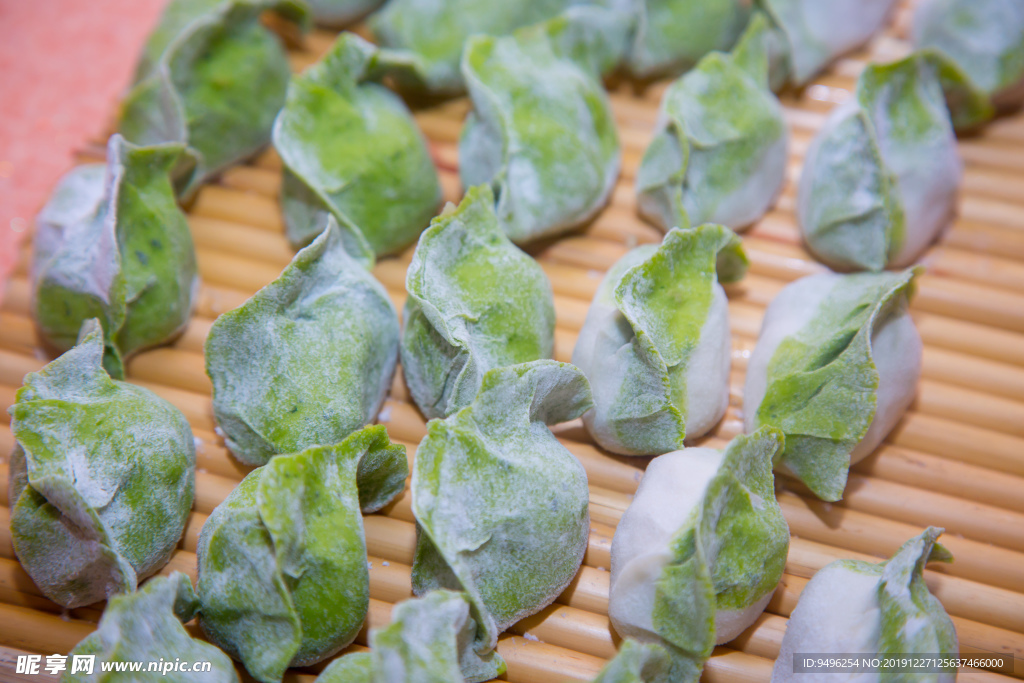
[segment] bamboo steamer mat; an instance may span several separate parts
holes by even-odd
[[[765,613],[740,638],[716,649],[703,674],[705,683],[766,683],[798,594],[817,569],[838,558],[884,559],[929,523],[947,528],[942,542],[955,554],[955,563],[926,570],[927,583],[953,618],[963,652],[1003,652],[1017,657],[1015,676],[1024,679],[1024,116],[996,120],[980,136],[960,140],[965,169],[958,219],[939,245],[930,249],[911,310],[925,343],[922,379],[915,404],[877,452],[852,469],[844,500],[835,504],[821,503],[792,480],[780,480],[778,497],[793,534],[785,575]],[[178,569],[195,577],[195,551],[200,525],[250,469],[232,458],[216,433],[202,351],[211,322],[275,278],[293,255],[285,240],[279,206],[280,160],[271,149],[201,189],[189,212],[203,284],[193,320],[176,344],[142,353],[128,364],[128,380],[149,388],[179,407],[191,422],[198,443],[195,507],[178,550],[162,574]],[[595,448],[578,421],[554,428],[562,441],[583,463],[590,481],[591,534],[583,566],[569,588],[548,608],[516,625],[498,642],[511,682],[589,681],[619,645],[607,617],[609,552],[615,525],[632,498],[648,458],[617,458]],[[791,157],[785,190],[776,207],[742,237],[752,266],[746,280],[728,288],[734,349],[729,412],[703,444],[720,447],[741,431],[742,379],[767,303],[791,280],[823,270],[802,248],[792,209],[803,153],[831,107],[850,95],[858,73],[868,61],[888,61],[908,51],[903,40],[911,9],[906,2],[894,15],[892,25],[865,50],[841,60],[802,92],[783,95],[791,136]],[[556,359],[568,361],[594,291],[607,268],[634,245],[661,241],[662,234],[636,217],[632,176],[649,141],[666,81],[638,93],[629,83],[612,88],[611,98],[623,148],[623,171],[609,206],[587,228],[531,250],[551,279],[557,304]],[[0,469],[0,679],[15,680],[9,658],[19,652],[66,653],[96,626],[102,604],[66,612],[43,597],[15,559],[8,529],[6,461]],[[367,623],[350,650],[365,648],[367,628],[387,623],[392,605],[411,596],[410,573],[414,547],[414,525],[408,489],[396,502],[364,520],[370,562],[371,602]],[[29,247],[24,248],[0,310],[0,408],[10,406],[24,375],[45,365],[30,318]],[[469,102],[462,99],[416,112],[416,118],[429,139],[447,201],[459,200],[457,140]],[[411,463],[426,424],[409,399],[400,371],[380,417],[392,439],[406,445]],[[374,270],[401,312],[410,250],[379,262]],[[312,63],[332,44],[334,33],[316,31],[291,46],[290,58],[296,71]],[[999,683],[1011,677],[990,671],[961,669],[961,681]],[[6,410],[0,411],[0,453],[9,454],[14,443]],[[323,665],[289,673],[287,680],[310,682]],[[84,146],[81,160],[102,158],[101,142]]]

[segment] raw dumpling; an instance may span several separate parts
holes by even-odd
[[[307,0],[314,19],[319,24],[330,27],[339,27],[348,25],[364,17],[382,4],[383,0]]]
[[[630,9],[633,16],[633,33],[624,63],[626,70],[633,75],[642,78],[650,78],[671,73],[678,73],[689,69],[708,53],[714,50],[730,50],[741,35],[751,15],[753,2],[749,0],[611,0],[611,4]]]
[[[958,130],[974,128],[990,119],[997,109],[1013,108],[1024,102],[1024,4],[1017,0],[923,0],[915,11],[911,33],[912,42],[917,49],[932,50],[949,60],[949,64],[981,100],[980,107],[970,92],[963,96],[962,87],[946,92],[954,123]]]
[[[801,87],[838,57],[861,46],[880,30],[889,16],[897,0],[763,0],[759,0],[777,28],[778,37],[774,42],[778,54],[773,61],[775,69],[772,75],[773,87],[777,88],[787,81]]]
[[[186,326],[199,288],[195,252],[186,218],[177,205],[168,173],[182,152],[180,144],[137,148],[116,134],[108,142],[106,163],[79,166],[63,177],[37,218],[33,253],[34,317],[43,340],[62,352],[72,348],[84,320],[99,318],[107,336],[104,366],[111,377],[124,378],[124,360],[140,350],[173,340]]]
[[[418,596],[437,588],[464,590],[469,596],[482,634],[477,653],[494,649],[498,634],[517,621],[546,607],[562,592],[575,575],[583,559],[589,535],[588,487],[586,474],[580,463],[544,426],[574,419],[592,405],[587,379],[572,365],[545,360],[489,370],[473,403],[444,420],[432,420],[417,450],[412,482],[412,506],[418,525],[417,546],[412,575],[413,588]]]
[[[492,680],[505,672],[505,663],[496,652],[477,653],[474,648],[478,627],[471,614],[471,604],[466,594],[443,590],[429,592],[421,598],[407,600],[395,606],[389,626],[370,630],[369,636],[370,652],[349,654],[336,660],[317,678],[316,683],[475,683]]]
[[[332,215],[320,237],[297,254],[278,279],[264,287],[240,307],[220,316],[213,324],[205,344],[206,369],[213,386],[213,408],[228,447],[242,462],[262,466],[275,454],[295,452],[312,445],[336,443],[375,419],[390,387],[397,361],[399,340],[398,314],[381,284],[346,252],[343,235]]]
[[[280,681],[287,667],[317,663],[352,642],[362,625],[369,605],[369,579],[362,514],[377,511],[403,490],[408,468],[404,446],[392,445],[383,426],[363,428],[337,445],[312,447],[298,453],[275,457],[265,466],[252,471],[214,511],[202,527],[197,550],[199,572],[198,591],[202,603],[200,625],[213,642],[242,662],[255,679],[265,683]]]
[[[619,523],[612,543],[609,618],[620,636],[663,645],[670,655],[671,673],[665,680],[675,683],[695,683],[714,645],[732,640],[752,624],[763,611],[783,574],[789,546],[789,528],[775,499],[772,460],[783,448],[784,439],[779,431],[767,427],[751,435],[735,437],[723,452],[709,448],[691,448],[662,455],[651,461],[632,502]]]
[[[660,246],[646,245],[631,250],[610,269],[598,289],[578,338],[572,360],[591,381],[595,406],[583,416],[584,423],[596,442],[609,451],[630,455],[654,455],[683,448],[684,438],[692,440],[706,433],[722,418],[728,405],[731,344],[726,295],[719,282],[734,282],[744,275],[747,263],[738,237],[725,227],[711,224],[685,230],[671,229]]]
[[[237,683],[239,678],[231,659],[217,648],[201,640],[192,638],[183,625],[195,616],[200,606],[187,575],[174,571],[167,577],[154,577],[136,592],[113,596],[106,606],[96,631],[85,638],[69,653],[69,658],[76,656],[95,656],[92,672],[65,673],[61,680],[67,683],[98,683],[115,679],[115,674],[106,673],[102,666],[106,663],[127,662],[165,663],[169,666],[208,662],[211,669],[201,674],[168,670],[130,675],[133,683],[187,683],[200,680],[204,683]]]
[[[797,205],[800,227],[810,252],[836,270],[877,270],[905,267],[915,262],[952,222],[962,170],[955,135],[933,62],[917,53],[901,61],[884,65],[868,65],[859,78],[854,97],[834,110],[805,154]]]
[[[305,25],[308,11],[304,3],[291,0],[172,0],[146,45],[131,89],[121,105],[119,132],[134,143],[148,145],[169,142],[185,143],[191,159],[177,166],[175,174],[180,195],[190,196],[205,179],[252,155],[269,142],[272,123],[283,103],[291,69],[279,38],[261,24],[260,15],[270,8],[289,19]]]
[[[321,61],[291,81],[286,102],[273,127],[273,141],[284,165],[281,198],[288,240],[297,248],[307,245],[323,227],[323,213],[331,212],[345,231],[348,248],[355,258],[372,262],[372,255],[392,254],[411,244],[428,224],[442,199],[438,176],[425,141],[406,105],[394,93],[372,80],[403,64],[352,33],[343,33]]]
[[[751,225],[772,206],[780,193],[786,176],[788,135],[780,103],[768,86],[767,19],[758,12],[733,54],[713,52],[702,59],[697,67],[669,86],[662,101],[658,127],[636,174],[639,213],[664,230],[709,222],[719,223],[735,230]]]
[[[870,454],[898,422],[914,398],[921,369],[922,343],[908,309],[917,269],[900,272],[849,274],[826,273],[802,278],[784,288],[770,304],[764,316],[761,332],[747,369],[743,409],[746,431],[751,432],[763,425],[772,425],[786,434],[785,452],[776,461],[778,471],[797,477],[818,497],[828,501],[841,500],[849,467]]]
[[[422,65],[422,73],[415,77],[408,75],[402,81],[403,86],[441,96],[462,94],[466,87],[458,67],[467,39],[474,34],[506,35],[518,29],[553,17],[582,0],[521,0],[498,2],[491,0],[390,0],[381,11],[369,20],[371,31],[382,46],[411,52]]]
[[[881,657],[904,657],[915,654],[956,658],[959,651],[954,625],[939,601],[931,594],[923,577],[924,566],[931,561],[950,562],[952,557],[946,549],[935,542],[943,530],[930,526],[925,532],[905,543],[890,560],[877,564],[854,560],[838,560],[819,570],[804,588],[790,618],[772,674],[771,683],[828,683],[837,679],[835,672],[794,672],[794,653],[853,653]],[[854,679],[866,683],[905,677],[923,683],[955,683],[957,668],[952,666],[935,673],[894,674],[882,675],[876,670],[857,671],[858,675],[840,674],[839,678]]]
[[[139,582],[166,564],[183,533],[194,496],[195,444],[188,422],[178,409],[144,388],[111,379],[102,367],[104,346],[102,330],[94,318],[83,325],[81,342],[38,372],[28,374],[11,410],[11,427],[16,443],[9,464],[12,543],[20,563],[48,599],[72,609],[136,589]]]
[[[421,237],[407,272],[406,287],[409,294],[405,308],[401,355],[403,371],[413,398],[426,418],[445,417],[472,402],[488,369],[551,357],[553,351],[555,315],[551,283],[538,263],[511,243],[499,226],[494,210],[494,198],[489,186],[471,187],[457,209],[450,205]]]
[[[495,192],[497,217],[510,238],[518,244],[571,230],[595,216],[607,201],[619,173],[621,150],[608,98],[599,77],[604,69],[619,59],[625,34],[620,15],[598,7],[579,7],[550,21],[523,29],[508,37],[474,36],[468,40],[461,67],[474,106],[463,127],[459,148],[460,174],[464,187],[489,183]]]

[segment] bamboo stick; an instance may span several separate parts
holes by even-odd
[[[1006,509],[1024,512],[1024,478],[965,463],[959,462],[925,453],[883,444],[875,453],[854,466],[854,470],[878,479],[882,479],[978,502],[988,503]]]
[[[887,519],[897,520],[925,527],[931,525],[944,527],[948,533],[985,541],[1016,551],[1024,551],[1024,514],[1002,509],[981,503],[966,501],[958,497],[931,492],[896,483],[865,476],[856,472],[850,472],[843,498],[837,505],[852,510],[856,510]],[[807,497],[813,497],[809,490],[796,480],[788,479],[785,486]]]
[[[808,499],[783,490],[777,496],[794,535],[852,550],[889,556],[906,540],[920,533],[919,526],[884,519],[846,508]],[[934,570],[1018,592],[1024,592],[1024,576],[1019,569],[1021,565],[1016,553],[975,541],[948,536],[943,541],[957,559],[954,564]]]

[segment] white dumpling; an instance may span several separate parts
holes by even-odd
[[[789,78],[797,85],[804,84],[836,58],[864,44],[881,28],[895,4],[894,0],[769,0],[764,0],[765,8],[787,37],[789,58]]]
[[[671,230],[660,246],[646,245],[628,252],[608,273],[597,291],[573,353],[573,363],[587,375],[594,393],[594,407],[583,418],[588,431],[601,446],[613,452],[631,455],[655,455],[675,450],[708,432],[723,417],[728,405],[731,346],[726,293],[719,283],[738,280],[745,273],[746,261],[736,235],[721,225],[707,224],[695,228]]]
[[[724,451],[708,448],[693,448],[667,453],[652,460],[632,502],[619,523],[612,543],[609,617],[620,636],[665,645],[673,661],[687,661],[698,672],[714,645],[732,640],[752,624],[767,605],[784,569],[789,539],[788,527],[775,498],[771,465],[774,456],[782,449],[783,438],[777,430],[767,428],[753,435],[736,437]],[[748,532],[742,536],[731,532],[740,526]]]
[[[881,657],[926,654],[954,657],[959,652],[954,625],[938,600],[929,593],[922,574],[925,564],[931,561],[951,561],[951,556],[936,540],[943,530],[930,526],[926,531],[906,542],[890,560],[877,564],[853,560],[838,560],[819,570],[804,588],[790,617],[771,679],[771,683],[876,683],[882,679],[877,670],[842,672],[808,671],[794,672],[794,655],[798,653],[833,655],[862,654]],[[914,673],[912,679],[921,683],[954,683],[957,670],[953,667],[936,673]]]
[[[803,278],[785,287],[767,308],[758,342],[748,362],[743,409],[745,428],[748,433],[768,423],[787,434],[787,446],[781,460],[783,469],[804,481],[821,498],[838,501],[845,486],[848,467],[870,454],[899,421],[914,398],[921,369],[922,342],[907,308],[915,271],[890,273],[843,275],[830,272]],[[814,383],[805,382],[803,390],[812,395],[802,410],[785,410],[786,401],[794,397],[787,392],[786,380],[801,372],[814,373]],[[825,438],[832,426],[815,417],[815,412],[844,420],[847,430],[837,438]],[[782,407],[767,414],[759,410],[770,390],[772,403]],[[811,468],[812,463],[828,459],[828,467]]]
[[[905,267],[915,262],[950,224],[955,213],[962,168],[953,127],[934,60],[917,54],[895,63],[869,66],[860,76],[854,97],[833,111],[806,153],[799,189],[797,207],[801,231],[811,253],[831,267],[846,270],[876,270]]]

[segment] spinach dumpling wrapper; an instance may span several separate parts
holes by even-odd
[[[200,606],[188,576],[179,572],[173,572],[167,577],[154,577],[137,591],[112,597],[103,613],[96,631],[85,638],[69,653],[69,658],[76,655],[97,657],[92,672],[65,673],[61,680],[70,683],[99,683],[113,679],[116,674],[108,674],[103,668],[103,663],[132,662],[166,662],[173,665],[176,661],[192,663],[210,662],[211,670],[200,674],[189,672],[174,672],[169,675],[162,671],[133,673],[130,678],[134,683],[154,683],[158,681],[185,683],[200,680],[206,683],[237,683],[239,678],[231,659],[217,648],[190,635],[183,625],[195,616]]]
[[[213,512],[203,526],[197,546],[201,627],[213,642],[242,662],[255,679],[265,683],[280,681],[287,667],[317,663],[352,642],[362,625],[369,605],[369,575],[361,511],[367,513],[380,509],[403,490],[408,468],[404,446],[390,444],[384,426],[363,428],[335,446],[316,446],[294,454],[279,456],[249,474]]]
[[[779,89],[786,81],[798,86],[804,85],[837,58],[865,44],[881,29],[895,6],[897,0],[830,0],[826,3],[819,0],[759,0],[760,5],[769,14],[776,29],[772,43],[774,55],[771,81],[774,89]]]
[[[709,448],[691,448],[662,455],[651,461],[632,502],[619,523],[612,543],[609,618],[620,636],[662,645],[670,656],[670,674],[661,680],[674,683],[695,683],[715,644],[727,643],[755,622],[769,601],[783,573],[789,546],[789,529],[775,498],[772,460],[783,449],[783,435],[775,429],[764,428],[751,435],[735,437],[723,452]]]
[[[818,670],[794,674],[794,653],[858,653],[881,658],[914,656],[957,658],[959,650],[954,624],[937,598],[931,594],[923,576],[927,562],[952,562],[952,555],[936,541],[943,529],[929,526],[922,534],[909,540],[887,561],[877,564],[856,560],[838,560],[819,570],[805,586],[790,617],[771,679],[772,683],[796,682],[823,683],[835,680],[835,676]],[[938,672],[912,674],[913,680],[925,683],[954,683],[958,668],[950,666]],[[859,671],[856,680],[874,683],[891,678],[877,671]]]
[[[411,576],[416,595],[440,588],[466,591],[473,605],[473,618],[479,623],[480,639],[476,651],[481,654],[494,649],[500,631],[549,605],[573,579],[582,561],[589,534],[588,488],[586,473],[579,462],[544,425],[575,419],[592,405],[587,379],[572,365],[546,360],[489,370],[473,403],[448,418],[428,422],[428,433],[417,449],[412,482],[412,506],[418,525],[416,556]]]
[[[595,216],[606,203],[619,173],[621,153],[613,116],[599,75],[620,58],[626,24],[620,14],[596,7],[579,7],[547,22],[522,29],[508,37],[474,36],[467,42],[461,66],[474,107],[468,116],[459,141],[460,177],[465,187],[489,183],[495,192],[497,217],[510,238],[518,244],[571,230]]]
[[[182,152],[180,144],[137,147],[114,134],[107,145],[107,163],[82,165],[64,175],[36,219],[32,266],[34,319],[44,341],[62,352],[72,348],[84,321],[98,317],[106,334],[105,368],[115,379],[124,377],[124,361],[138,351],[173,340],[187,325],[199,286],[194,246],[185,215],[177,205],[168,173]]]
[[[269,8],[304,27],[308,20],[306,4],[293,0],[172,0],[145,46],[131,90],[121,104],[119,132],[134,143],[148,145],[169,142],[186,144],[190,163],[180,163],[175,171],[179,193],[189,197],[206,178],[239,161],[251,156],[270,141],[271,126],[284,101],[291,70],[279,38],[261,24],[260,15]]]
[[[397,313],[383,286],[347,253],[343,236],[332,216],[320,236],[297,254],[278,279],[264,287],[240,307],[220,316],[213,324],[205,344],[206,369],[213,386],[213,410],[228,447],[244,463],[261,466],[276,454],[295,452],[312,445],[336,443],[375,419],[390,387],[397,363],[399,336]]]
[[[845,275],[826,273],[802,278],[786,286],[770,304],[765,314],[760,335],[747,367],[743,411],[746,430],[751,432],[765,424],[779,428],[786,436],[785,450],[776,461],[776,470],[799,478],[816,496],[830,502],[842,498],[850,466],[869,455],[897,424],[915,396],[922,360],[922,342],[908,310],[918,269],[904,271]]]
[[[654,455],[682,448],[686,438],[691,440],[705,434],[722,418],[728,405],[731,346],[727,299],[720,282],[735,282],[744,276],[747,264],[738,236],[725,227],[711,224],[685,230],[671,229],[661,245],[645,245],[631,250],[609,270],[594,297],[571,359],[590,380],[595,406],[582,417],[590,435],[606,450],[629,455]]]
[[[372,255],[392,254],[413,242],[428,224],[441,201],[439,179],[424,138],[403,101],[396,95],[373,80],[396,68],[412,67],[355,35],[344,32],[320,62],[292,80],[284,106],[273,127],[273,142],[284,163],[281,195],[287,238],[296,248],[307,245],[323,227],[322,214],[331,213],[345,231],[349,249],[355,258],[372,261]]]
[[[369,638],[370,653],[350,653],[332,662],[317,679],[316,683],[476,683],[493,679],[505,672],[505,663],[495,651],[480,655],[474,649],[478,626],[471,615],[471,604],[466,594],[437,589],[419,598],[403,601],[395,606],[390,625],[370,630]]]
[[[962,170],[955,135],[933,60],[916,53],[900,61],[884,65],[868,65],[859,78],[854,97],[835,109],[819,132],[805,155],[797,203],[800,227],[809,250],[825,264],[840,270],[876,270],[905,267],[915,262],[952,222]]]
[[[427,418],[445,417],[472,402],[488,369],[551,357],[553,351],[555,316],[552,287],[540,264],[512,244],[499,225],[495,215],[493,195],[488,185],[470,188],[458,208],[450,206],[421,237],[407,273],[406,288],[409,294],[405,307],[401,355],[403,371],[413,399]]]
[[[952,80],[965,82],[960,84],[944,82],[953,121],[958,130],[972,129],[988,121],[999,110],[1013,108],[1024,102],[1024,5],[1016,0],[924,0],[915,9],[911,31],[911,40],[916,49],[933,51],[948,60],[948,67],[956,72]]]
[[[697,66],[669,87],[662,100],[658,128],[639,166],[636,181],[639,212],[663,230],[708,222],[719,223],[734,230],[748,226],[761,217],[776,201],[786,177],[788,134],[779,101],[768,87],[767,19],[758,12],[733,55],[714,52],[703,58]]]
[[[48,599],[72,609],[135,590],[139,582],[167,564],[183,532],[194,497],[195,443],[188,422],[179,410],[147,389],[111,379],[102,367],[104,344],[99,322],[91,319],[83,326],[81,342],[38,372],[28,374],[11,410],[15,447],[10,459],[9,493],[12,545],[22,566]]]
[[[671,73],[677,73],[690,69],[705,55],[715,50],[729,50],[740,37],[751,16],[753,3],[749,0],[610,0],[611,4],[629,10],[633,18],[633,31],[624,63],[625,69],[632,75],[646,79]]]
[[[517,0],[513,2],[495,2],[487,0],[390,0],[380,12],[371,17],[369,26],[377,42],[385,47],[410,52],[422,66],[420,74],[399,74],[401,84],[407,89],[443,96],[462,94],[466,88],[459,66],[465,43],[470,36],[478,34],[506,35],[516,30],[554,17],[572,5],[580,4],[585,0]]]

